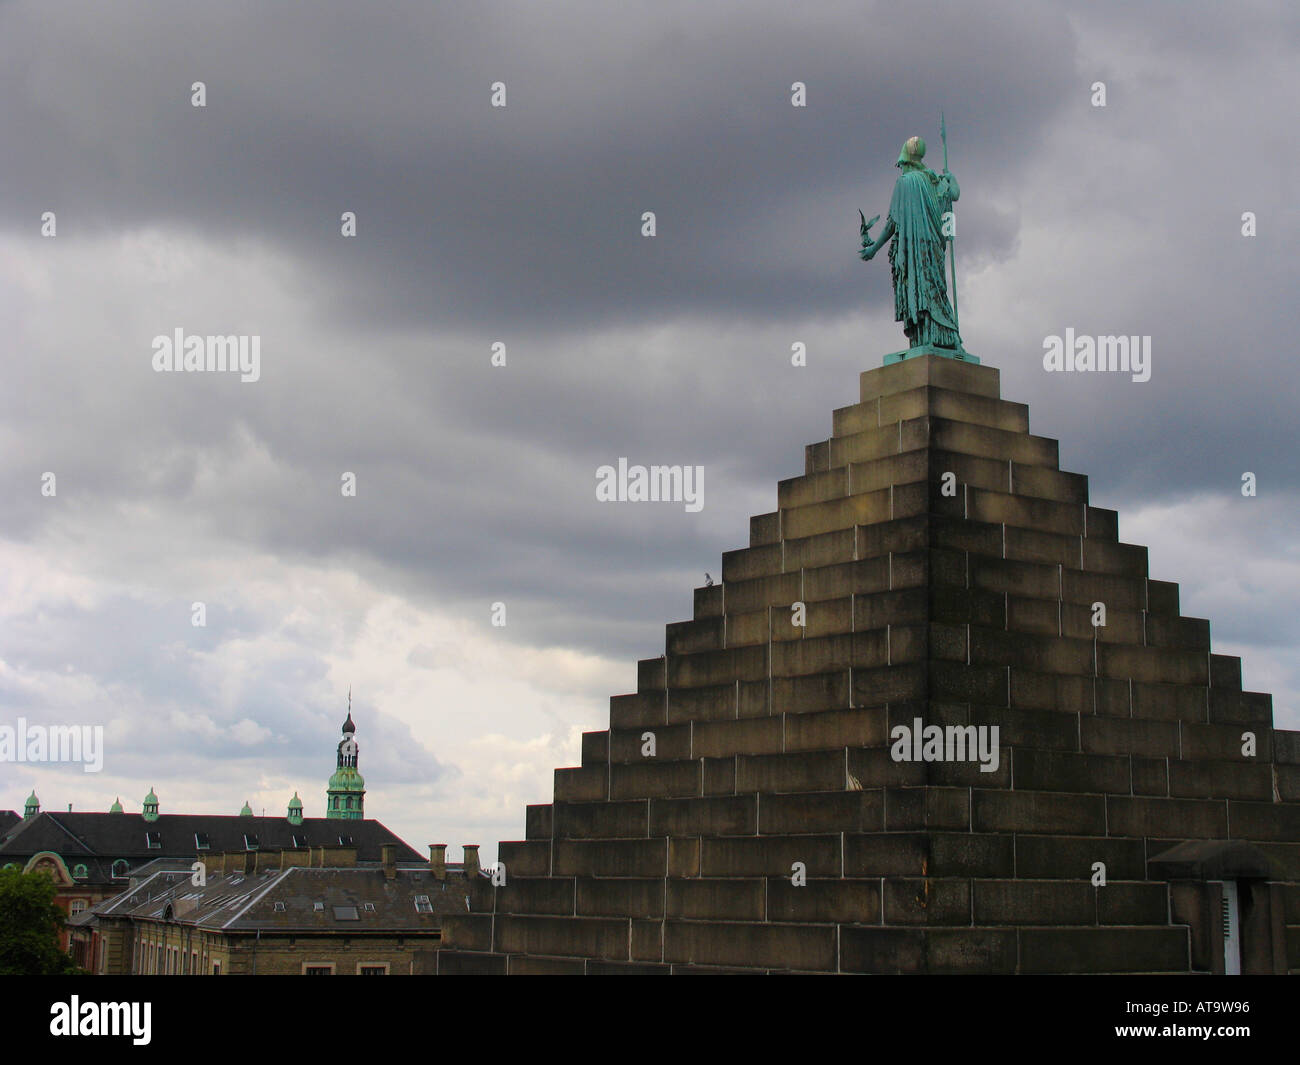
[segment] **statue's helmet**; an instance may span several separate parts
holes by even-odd
[[[924,140],[918,136],[913,136],[905,142],[895,165],[901,167],[907,164],[920,165],[927,149]]]

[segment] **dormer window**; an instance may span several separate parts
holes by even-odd
[[[162,836],[160,831],[146,831],[146,838],[148,849],[161,849],[162,845]]]
[[[195,832],[195,845],[197,850],[206,850],[210,849],[210,839],[208,834],[203,832]]]
[[[249,851],[254,851],[259,849],[259,837],[255,834],[248,833],[244,834],[244,841],[245,849]]]
[[[415,911],[418,913],[432,913],[433,909],[429,895],[415,895],[414,900]]]
[[[120,859],[113,862],[111,874],[114,879],[125,879],[128,875],[129,866],[126,860]]]

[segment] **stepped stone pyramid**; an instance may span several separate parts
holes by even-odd
[[[861,374],[861,402],[834,412],[832,438],[807,448],[805,475],[779,482],[777,511],[752,518],[750,547],[724,554],[721,584],[695,590],[694,620],[667,625],[666,656],[639,662],[637,693],[612,697],[609,730],[583,735],[582,766],[555,770],[554,802],[527,808],[525,841],[501,843],[506,885],[476,884],[469,913],[446,917],[440,973],[788,971],[861,973],[1300,972],[1300,733],[1273,729],[1271,696],[1241,691],[1240,659],[1211,653],[1208,621],[1180,616],[1178,585],[1148,578],[1147,549],[1119,542],[1117,513],[1089,505],[1086,477],[1059,470],[1057,441],[1029,434],[1027,406],[1001,400],[997,369],[926,355]],[[897,761],[890,730],[920,720],[927,726],[998,726],[998,762],[990,773],[977,761]],[[795,603],[805,603],[805,625],[793,625]]]

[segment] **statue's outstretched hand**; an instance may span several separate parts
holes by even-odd
[[[860,258],[865,261],[869,261],[874,257],[879,247],[873,243],[864,246],[860,252]]]

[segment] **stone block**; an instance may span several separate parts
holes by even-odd
[[[887,925],[971,925],[971,881],[964,879],[898,878],[884,880],[884,920]]]
[[[1227,802],[1153,797],[1127,797],[1112,795],[1107,797],[1109,834],[1113,836],[1155,837],[1181,839],[1222,839],[1227,837]]]
[[[1186,761],[1171,759],[1168,763],[1168,786],[1170,796],[1193,798],[1208,798],[1271,801],[1273,786],[1272,768],[1267,762],[1260,764],[1247,764],[1240,761]]]
[[[885,790],[885,830],[890,831],[908,831],[932,828],[969,830],[971,826],[971,790],[966,788],[927,787],[914,788],[890,788]]]
[[[664,958],[669,962],[718,966],[745,965],[784,971],[836,971],[836,928],[832,925],[797,924],[755,924],[691,921],[666,921],[664,927]]]
[[[1167,928],[1025,929],[1020,934],[1020,971],[1027,973],[1169,973],[1188,971],[1189,949],[1187,929],[1181,926]]]
[[[1066,566],[1079,568],[1082,558],[1082,537],[1013,526],[1006,526],[1004,536],[1003,549],[999,554],[1005,558],[1017,561]]]
[[[721,560],[721,575],[724,585],[758,579],[780,574],[782,565],[782,549],[780,543],[766,545],[723,552]],[[791,535],[782,518],[782,528],[786,535]]]
[[[550,915],[574,915],[575,885],[573,878],[528,877],[516,875],[513,869],[507,864],[508,876],[506,884],[494,888],[495,911],[499,913],[528,913]]]
[[[595,878],[584,876],[576,878],[576,895],[570,900],[578,915],[590,917],[628,917],[646,919],[664,917],[664,883],[663,879],[635,878]],[[571,888],[575,882],[569,881]]]
[[[1088,879],[1070,880],[1037,879],[1033,880],[976,880],[973,885],[974,923],[996,925],[1096,925],[1095,890]]]
[[[1073,879],[1090,882],[1094,862],[1105,863],[1108,879],[1138,880],[1145,878],[1145,845],[1142,839],[1128,839],[1018,834],[1015,838],[1016,876],[1020,878]]]
[[[1099,717],[1082,717],[1081,722],[1080,741],[1083,752],[1110,755],[1137,755],[1154,758],[1177,758],[1179,754],[1179,727],[1176,722],[1131,718]]]
[[[803,862],[807,877],[833,877],[841,875],[841,836],[833,834],[823,835],[702,838],[700,875],[704,877],[791,877],[795,862]]]
[[[601,839],[646,838],[648,834],[649,800],[640,799],[631,801],[597,803],[585,802],[571,803],[557,802],[554,807],[555,836],[562,839]]]
[[[850,703],[850,670],[794,677],[771,678],[771,713],[775,715],[784,713],[803,714],[848,707]]]
[[[830,710],[814,713],[793,713],[774,720],[778,725],[784,722],[784,749],[788,752],[859,746],[863,747],[884,744],[889,740],[886,725],[887,712],[883,708],[873,708]]]
[[[976,790],[972,792],[972,830],[979,832],[1018,832],[1078,835],[1104,835],[1106,831],[1105,797],[1101,795],[1030,791]]]
[[[665,839],[640,839],[636,840],[556,840],[554,844],[553,867],[555,876],[648,878],[665,876],[667,867],[666,844]]]
[[[610,724],[612,728],[631,728],[667,724],[667,692],[661,691],[613,696],[610,700]]]
[[[650,801],[649,835],[656,836],[752,835],[758,831],[758,794],[674,799],[655,799]]]
[[[553,808],[551,804],[531,804],[526,806],[526,824],[525,835],[527,840],[550,839],[553,835]]]
[[[701,766],[699,761],[669,761],[647,760],[641,764],[611,765],[609,772],[610,787],[609,799],[649,798],[694,796],[701,794]]]
[[[879,924],[881,920],[881,883],[875,880],[809,879],[802,887],[794,887],[789,877],[774,877],[767,880],[767,920],[779,922],[807,922],[869,924]]]
[[[690,759],[691,755],[692,726],[688,724],[677,724],[644,729],[616,730],[609,734],[609,761],[616,764],[638,764],[652,760],[642,753],[647,733],[654,735],[656,753],[654,757],[662,761]]]
[[[682,688],[710,686],[736,680],[752,681],[766,678],[769,674],[769,656],[767,646],[728,648],[724,650],[685,655],[675,655],[668,659],[668,688]]]
[[[1188,760],[1201,759],[1219,759],[1227,761],[1262,762],[1270,761],[1272,756],[1271,729],[1229,724],[1202,724],[1183,720],[1179,725],[1181,732],[1181,757]],[[1243,755],[1246,733],[1253,734],[1256,752],[1253,758]]]
[[[666,892],[667,916],[671,919],[742,921],[764,921],[766,906],[766,886],[763,879],[745,879],[733,878],[716,880],[704,879],[671,879],[659,887]]]
[[[780,511],[776,511],[768,513],[750,517],[750,547],[756,547],[774,544],[781,542]]]
[[[723,757],[734,754],[761,754],[780,753],[783,749],[783,718],[769,717],[728,721],[702,722],[692,726],[690,739],[691,757]]]
[[[778,508],[782,510],[845,496],[848,491],[847,467],[841,466],[824,471],[778,481]]]
[[[872,974],[918,973],[925,971],[926,957],[926,933],[919,929],[842,926],[840,930],[840,971],[845,972]]]
[[[768,755],[736,756],[736,792],[741,793],[753,791],[771,793],[838,790],[845,784],[845,762],[843,751],[818,751]]]
[[[1204,687],[1134,681],[1131,685],[1132,697],[1132,712],[1134,717],[1168,721],[1206,722],[1207,718],[1208,698],[1208,689]]]
[[[1128,757],[1018,748],[1013,753],[1013,777],[1017,790],[1091,793],[1130,794],[1130,770]]]
[[[758,831],[764,835],[788,835],[836,832],[878,832],[883,829],[884,795],[880,790],[847,791],[846,790],[758,796]]]
[[[499,915],[495,919],[495,945],[498,952],[606,959],[626,959],[628,955],[629,924],[626,920]]]
[[[1083,475],[1067,472],[1041,465],[1025,465],[1012,461],[1011,466],[1011,492],[1017,495],[1051,500],[1056,502],[1080,505],[1080,510],[1088,502],[1088,478]],[[1080,516],[1081,523],[1084,518],[1081,511]]]
[[[609,766],[593,766],[594,767],[559,768],[554,771],[554,797],[556,801],[596,801],[609,798]]]
[[[723,617],[711,617],[669,624],[666,628],[666,651],[670,654],[681,654],[702,651],[718,650],[724,648],[724,635],[725,625]]]

